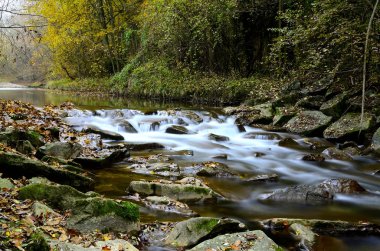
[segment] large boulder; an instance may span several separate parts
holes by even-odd
[[[266,200],[281,201],[286,202],[309,203],[321,203],[331,201],[333,200],[336,194],[356,194],[365,192],[366,190],[355,181],[350,179],[331,179],[323,182],[319,184],[313,185],[299,185],[275,191]]]
[[[186,248],[191,247],[197,244],[201,241],[207,239],[212,238],[220,234],[237,232],[245,230],[245,225],[237,220],[227,218],[223,219],[207,217],[198,217],[177,223],[165,240],[166,244],[178,247]]]
[[[340,94],[329,100],[323,103],[321,107],[320,106],[320,111],[329,116],[331,116],[335,118],[338,118],[343,112],[345,102],[346,94]]]
[[[302,111],[296,116],[291,119],[285,126],[289,132],[306,135],[312,135],[322,133],[323,129],[324,129],[328,126],[332,119],[332,117],[327,116],[322,113],[323,112],[317,111]]]
[[[83,149],[83,148],[80,144],[76,143],[66,142],[52,142],[54,143],[49,143],[39,148],[36,154],[37,157],[41,159],[43,157],[47,155],[64,159],[71,159],[75,158],[80,155]]]
[[[129,186],[129,191],[132,193],[137,193],[144,196],[165,196],[175,200],[187,202],[190,201],[214,201],[222,197],[200,181],[196,179],[192,178],[184,179],[178,182],[162,181],[132,181]]]
[[[304,87],[300,92],[306,95],[312,95],[310,96],[317,95],[324,95],[327,91],[330,86],[331,86],[332,82],[332,78],[331,77],[327,77],[314,82],[309,84]]]
[[[279,125],[281,126],[286,123],[293,117],[296,115],[299,110],[299,109],[296,108],[292,106],[288,106],[286,107],[276,107],[275,111],[275,115],[273,118],[273,125]]]
[[[331,125],[324,131],[323,136],[328,139],[339,140],[347,140],[351,139],[357,141],[360,131],[362,135],[369,130],[372,129],[375,124],[375,120],[374,116],[368,113],[364,114],[362,126],[360,125],[361,117],[361,113],[348,113],[343,116],[337,121]]]
[[[51,206],[60,210],[71,210],[72,214],[67,221],[68,227],[83,232],[92,232],[96,229],[103,230],[112,230],[120,232],[126,232],[138,229],[139,222],[139,210],[137,205],[129,202],[119,202],[109,199],[98,197],[97,194],[90,193],[85,194],[69,186],[59,185],[53,185],[43,184],[31,184],[21,188],[19,192],[19,198],[24,200],[27,199],[43,201],[43,200]]]
[[[301,99],[296,102],[295,107],[299,108],[303,108],[312,110],[315,109],[319,109],[322,105],[323,104],[325,99],[324,96],[307,96]]]
[[[277,251],[284,250],[280,247],[263,232],[260,230],[253,231],[243,232],[221,235],[209,240],[207,240],[190,249],[190,251],[218,250],[231,250],[254,251]]]
[[[272,122],[273,114],[273,104],[271,103],[266,103],[258,105],[252,107],[248,106],[244,106],[239,110],[236,113],[236,124],[250,125],[255,124],[265,124],[270,123]]]
[[[24,176],[28,178],[41,176],[58,183],[72,186],[78,189],[83,190],[88,190],[92,188],[94,184],[94,180],[88,177],[66,170],[48,165],[43,162],[34,159],[30,159],[23,155],[7,152],[0,151],[0,172],[7,176],[14,178],[20,178]]]
[[[375,153],[375,154],[380,155],[380,128],[378,128],[374,134],[372,138],[371,146]]]

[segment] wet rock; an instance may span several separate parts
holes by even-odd
[[[118,123],[117,127],[119,127],[117,128],[124,132],[131,133],[137,133],[137,130],[126,120],[123,121]]]
[[[219,142],[228,141],[230,140],[229,137],[215,134],[212,133],[208,135],[208,139],[211,140],[217,141]]]
[[[81,190],[88,190],[92,188],[94,184],[94,180],[88,177],[69,171],[60,169],[46,164],[40,161],[36,160],[30,159],[22,155],[6,152],[0,152],[0,172],[7,176],[15,178],[20,178],[24,176],[28,178],[35,177],[44,177],[50,180],[58,183],[72,186]]]
[[[251,132],[247,133],[242,137],[250,139],[265,140],[279,140],[283,138],[279,135],[274,133],[258,132]]]
[[[251,125],[256,123],[261,124],[265,124],[270,123],[272,122],[273,114],[273,107],[272,103],[264,103],[266,104],[262,104],[251,107],[249,106],[242,106],[238,111],[236,114],[236,119],[235,124]]]
[[[129,157],[130,156],[129,152],[126,148],[123,148],[119,149],[104,149],[95,153],[97,157],[93,157],[92,155],[88,156],[80,156],[74,159],[75,162],[80,164],[83,168],[88,169],[94,169],[103,168],[109,166],[113,163],[116,163],[121,161]]]
[[[273,192],[267,199],[268,200],[280,201],[287,202],[310,203],[319,203],[331,201],[333,200],[335,195],[339,193],[346,194],[356,194],[365,192],[365,189],[361,186],[355,181],[350,179],[331,179],[323,182],[319,184],[313,185],[300,185],[287,188]]]
[[[187,204],[174,200],[168,197],[162,196],[147,196],[143,201],[144,205],[149,208],[152,209],[162,211],[169,213],[173,213],[178,214],[185,216],[197,216],[198,214],[191,210]]]
[[[264,175],[259,175],[252,177],[243,180],[244,182],[253,183],[272,182],[277,182],[279,180],[279,176],[276,174],[262,174]]]
[[[307,161],[314,161],[321,162],[325,160],[325,157],[319,154],[309,154],[304,156],[303,155],[302,160]]]
[[[351,235],[359,234],[362,235],[378,235],[380,232],[380,225],[375,224],[366,222],[358,222],[334,221],[313,219],[311,220],[301,219],[279,218],[273,218],[275,219],[264,220],[259,223],[266,229],[287,229],[291,225],[297,223],[302,225],[306,227],[310,227],[312,231],[318,234],[334,236]]]
[[[204,241],[193,248],[189,250],[191,251],[217,250],[231,250],[254,251],[277,251],[284,250],[280,247],[263,232],[260,230],[253,231],[241,232],[238,233],[221,235],[209,240]]]
[[[75,158],[80,155],[83,150],[83,148],[80,144],[76,143],[66,142],[56,142],[52,143],[49,143],[39,148],[36,154],[36,156],[40,159],[47,155],[64,159],[71,159]]]
[[[346,94],[340,94],[322,104],[321,108],[320,106],[320,111],[329,116],[331,116],[334,118],[338,118],[343,112],[345,101]]]
[[[214,177],[233,177],[237,176],[237,174],[230,170],[230,169],[227,165],[217,162],[205,162],[193,168],[196,170],[196,174],[197,176]]]
[[[121,135],[115,132],[104,130],[94,126],[90,126],[86,128],[83,131],[87,133],[92,133],[100,135],[102,139],[119,140],[124,140],[124,137]]]
[[[308,250],[313,250],[313,246],[315,243],[317,236],[311,229],[311,228],[298,223],[294,223],[290,225],[289,229],[293,236],[295,240],[299,242],[300,249],[301,248]]]
[[[341,140],[346,140],[348,139],[357,140],[359,135],[360,130],[362,135],[369,130],[375,125],[375,120],[374,116],[368,113],[364,114],[362,129],[360,126],[360,113],[348,113],[343,116],[337,121],[331,125],[324,131],[323,136],[328,139]]]
[[[221,154],[213,156],[212,157],[212,158],[217,159],[227,159],[228,157],[228,155],[226,154]]]
[[[16,150],[21,153],[28,155],[32,155],[35,151],[36,150],[33,146],[30,141],[26,140],[18,140],[16,144]]]
[[[321,153],[328,158],[330,158],[345,161],[352,161],[353,159],[351,156],[344,151],[342,150],[340,150],[334,147],[331,147],[326,149]]]
[[[244,126],[245,125],[237,124],[236,126],[239,132],[246,132],[246,130]]]
[[[214,201],[222,197],[213,191],[199,180],[193,178],[191,179],[188,178],[175,182],[159,180],[161,181],[132,181],[128,189],[132,193],[137,193],[144,196],[165,196],[170,198],[176,200],[183,202],[192,201]]]
[[[332,119],[332,117],[327,116],[322,113],[323,112],[317,111],[302,111],[295,117],[290,120],[285,126],[289,132],[306,135],[311,135],[321,133],[323,129],[324,129],[328,126]]]
[[[285,132],[287,131],[286,128],[279,126],[269,125],[257,124],[254,124],[250,125],[251,127],[263,129],[263,130],[273,132]]]
[[[177,223],[165,240],[165,243],[177,247],[182,247],[186,248],[191,247],[197,244],[203,240],[211,238],[220,234],[238,232],[246,229],[244,224],[236,220],[227,218],[223,219],[207,217],[198,217]]]
[[[282,139],[278,142],[279,146],[286,147],[298,147],[299,145],[299,143],[293,139],[291,138],[286,138]]]
[[[67,221],[67,227],[82,232],[92,232],[96,229],[101,230],[109,230],[119,232],[126,232],[138,229],[139,210],[137,205],[129,202],[117,202],[113,200],[99,197],[95,197],[83,193],[69,186],[57,185],[33,184],[21,188],[19,192],[19,198],[24,200],[27,199],[43,201],[44,200],[51,206],[60,210],[71,210],[72,214]]]
[[[183,126],[174,125],[169,127],[168,127],[165,132],[171,134],[193,134],[195,133],[188,130],[188,129]]]
[[[71,251],[102,251],[106,250],[113,251],[138,251],[138,249],[136,248],[130,243],[125,240],[120,239],[116,239],[114,240],[101,241],[97,241],[90,247],[82,247],[81,245],[53,240],[50,241],[49,244],[52,249],[52,250]]]
[[[180,169],[177,164],[173,163],[144,163],[140,164],[134,164],[130,166],[128,166],[133,172],[138,173],[150,175],[157,175],[165,177],[178,177],[182,175]]]
[[[131,144],[127,143],[129,144],[123,144],[124,147],[131,151],[139,151],[152,150],[163,149],[166,147],[161,144],[157,143],[149,143],[135,144]]]
[[[3,178],[0,178],[0,190],[3,189],[10,189],[14,188],[14,184],[11,181],[11,180]]]
[[[188,110],[181,110],[180,112],[179,110],[179,115],[182,116],[183,116],[189,119],[194,122],[198,123],[202,123],[203,122],[203,118],[196,113],[192,111]]]
[[[273,118],[273,125],[279,125],[281,126],[288,122],[291,118],[295,116],[299,110],[300,109],[290,106],[288,107],[276,107],[275,111],[275,115]]]
[[[334,146],[333,144],[326,140],[318,138],[305,138],[304,140],[303,138],[303,143],[304,143],[310,146],[310,149],[326,149],[326,148]]]
[[[316,109],[314,110],[320,109],[320,107],[324,104],[324,100],[325,100],[324,96],[307,96],[297,101],[295,105],[296,108],[303,108],[312,110]]]

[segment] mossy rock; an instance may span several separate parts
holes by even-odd
[[[380,128],[378,128],[375,132],[372,138],[371,146],[375,153],[375,154],[380,156]]]
[[[343,116],[337,121],[331,125],[323,132],[323,136],[328,139],[339,140],[357,140],[359,135],[359,131],[363,135],[374,127],[375,123],[375,118],[372,114],[366,113],[364,114],[362,127],[360,124],[360,120],[361,114],[359,113],[348,113]]]
[[[186,248],[191,247],[197,244],[201,241],[205,239],[211,238],[220,234],[238,232],[246,229],[244,224],[236,220],[227,218],[223,219],[207,217],[198,217],[177,223],[165,240],[165,244],[177,247],[182,247]]]
[[[27,199],[43,201],[54,208],[64,211],[67,210],[72,210],[72,215],[68,220],[68,226],[81,232],[92,232],[96,229],[102,230],[111,230],[121,232],[126,232],[139,229],[139,207],[133,203],[125,201],[121,202],[92,195],[93,194],[85,194],[69,186],[40,184],[32,184],[21,188],[19,192],[19,198],[24,200]]]
[[[9,146],[16,147],[16,143],[21,140],[25,141],[25,140],[29,141],[32,145],[34,147],[39,147],[43,145],[44,144],[43,137],[42,135],[37,132],[31,130],[23,131],[18,130],[14,129],[10,129],[8,130],[0,133],[0,142],[4,144]]]
[[[14,184],[8,179],[0,178],[0,189],[10,189],[14,188]]]
[[[286,123],[293,117],[296,115],[299,110],[300,109],[290,106],[286,107],[276,107],[275,111],[275,115],[273,118],[273,125],[279,125],[281,126]]]

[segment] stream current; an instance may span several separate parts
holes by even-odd
[[[250,127],[237,128],[234,117],[227,117],[221,113],[220,109],[212,107],[191,107],[173,103],[165,104],[152,102],[96,97],[87,97],[29,89],[1,89],[0,98],[21,100],[39,106],[47,104],[59,104],[65,101],[73,102],[80,110],[71,111],[65,121],[79,130],[87,126],[95,126],[101,129],[121,134],[127,143],[161,143],[166,149],[147,152],[132,152],[132,156],[158,154],[170,156],[171,161],[181,166],[190,166],[194,164],[209,161],[221,162],[243,176],[269,175],[276,174],[279,178],[277,182],[248,183],[238,179],[205,178],[205,180],[210,187],[229,200],[214,204],[190,204],[191,208],[202,216],[233,217],[248,223],[255,220],[276,217],[357,221],[369,221],[380,224],[380,177],[373,174],[380,169],[380,161],[366,157],[355,157],[353,161],[327,160],[323,162],[312,162],[300,160],[307,153],[320,153],[322,150],[312,150],[302,136],[286,133],[276,133]],[[352,178],[369,191],[367,195],[340,195],[332,203],[321,205],[303,205],[287,203],[264,202],[262,199],[274,190],[300,184],[315,184],[330,178]],[[132,180],[147,180],[164,178],[159,176],[133,173],[128,167],[129,163],[125,161],[96,172],[98,183],[96,191],[109,197],[123,199],[127,198],[126,188]],[[342,243],[334,249],[323,250],[380,250],[380,239],[376,237],[367,237],[356,240],[349,238],[338,239]],[[175,215],[152,211],[141,207],[142,222],[151,222],[155,220],[177,221],[183,219]],[[164,131],[169,127],[180,124],[195,134],[169,134]],[[119,121],[127,121],[136,129],[138,133],[128,133],[119,125]],[[285,138],[291,138],[298,142],[297,146],[287,147],[279,146],[279,141]],[[176,108],[194,112],[200,120],[194,121],[179,110],[167,112]],[[228,137],[230,141],[220,142],[208,139],[210,133]],[[214,159],[215,155],[226,155],[228,159]],[[121,143],[104,140],[107,144]],[[314,138],[316,142],[324,139]]]

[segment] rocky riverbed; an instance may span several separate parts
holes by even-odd
[[[347,119],[324,115],[319,111],[298,111],[284,119],[273,113],[273,104],[256,106],[245,106],[225,109],[227,113],[235,116],[228,117],[209,112],[201,113],[182,109],[148,112],[144,113],[134,110],[101,110],[93,112],[80,110],[70,103],[40,108],[18,101],[0,100],[0,167],[1,177],[0,246],[4,249],[35,250],[267,250],[321,250],[326,244],[326,237],[359,236],[363,238],[380,235],[379,225],[365,221],[347,221],[287,218],[237,217],[232,210],[225,213],[225,217],[207,216],[200,208],[221,208],[225,205],[243,206],[248,202],[231,193],[234,184],[245,189],[259,189],[263,187],[271,193],[252,194],[262,206],[276,205],[280,210],[292,205],[316,211],[340,203],[342,198],[378,200],[376,179],[369,181],[348,172],[322,175],[307,182],[298,182],[297,173],[287,174],[278,171],[270,156],[295,158],[307,168],[310,163],[331,163],[332,169],[337,168],[348,161],[357,161],[365,154],[376,154],[377,137],[367,135],[376,130],[376,124],[370,115],[364,141],[349,142],[358,132],[355,118],[349,117],[349,128],[343,127],[341,122]],[[116,196],[107,192],[114,184],[103,177],[106,172],[112,179],[122,178],[124,185],[120,192],[124,196]],[[270,128],[278,132],[256,131],[246,126],[256,124],[272,124]],[[242,167],[249,164],[248,157],[263,165],[253,172]],[[146,214],[177,215],[168,222],[156,217],[154,222]],[[225,128],[231,119],[234,133],[222,133],[231,129],[207,131],[203,128]],[[284,129],[309,136],[302,139],[282,132]],[[309,137],[323,132],[328,140]],[[151,133],[161,129],[165,139]],[[231,168],[229,159],[241,164]],[[188,162],[194,155],[199,156],[198,161]],[[252,142],[265,145],[256,145],[251,149]],[[374,164],[377,159],[368,157]],[[177,141],[182,141],[183,145],[177,146]],[[339,145],[335,144],[337,140],[343,140]],[[292,149],[304,149],[300,153]],[[285,171],[294,172],[298,168]]]

